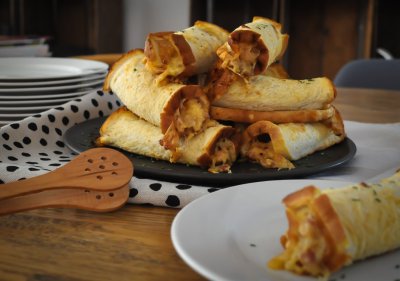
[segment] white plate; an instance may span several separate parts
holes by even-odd
[[[80,83],[73,85],[54,86],[50,87],[18,88],[0,88],[0,93],[4,94],[5,95],[16,95],[14,94],[34,95],[39,94],[45,92],[53,92],[69,90],[80,89],[97,86],[103,84],[104,80],[102,79],[98,79],[96,80],[84,83]]]
[[[11,120],[9,119],[15,120],[20,118],[24,118],[32,115],[35,113],[1,113],[0,111],[0,118],[6,121]]]
[[[73,92],[61,93],[51,93],[43,95],[5,95],[1,93],[0,94],[0,103],[4,100],[9,100],[7,101],[16,100],[23,100],[27,102],[30,100],[47,99],[52,99],[70,97],[72,100],[74,97],[78,97],[93,91],[100,90],[102,86],[99,86],[99,87],[87,90]]]
[[[9,124],[20,121],[21,120],[16,120],[8,121],[0,120],[0,126],[8,125]]]
[[[16,58],[0,58],[0,81],[21,80],[39,80],[62,79],[82,76],[105,72],[108,68],[108,65],[102,62],[88,60],[67,58]]]
[[[55,99],[45,99],[25,100],[27,99],[19,100],[1,100],[1,95],[0,98],[0,107],[11,106],[24,106],[28,107],[34,105],[48,105],[46,104],[52,105],[61,104],[71,100],[72,99],[74,99],[70,97]]]
[[[43,111],[54,107],[56,107],[52,105],[34,106],[22,106],[18,107],[6,106],[1,106],[1,103],[0,106],[0,113],[4,113],[23,112],[32,112]]]
[[[50,81],[30,82],[17,81],[11,82],[1,82],[0,80],[0,88],[5,89],[3,88],[8,88],[12,87],[13,88],[36,87],[40,87],[52,85],[60,85],[75,84],[78,82],[88,82],[92,80],[104,80],[105,76],[106,73],[103,73],[99,75],[98,74],[76,78],[71,79],[55,80]]]
[[[194,201],[182,209],[174,219],[171,230],[172,242],[177,252],[185,262],[200,274],[211,280],[262,280],[266,281],[301,280],[318,280],[310,277],[300,277],[288,272],[269,270],[266,265],[271,258],[281,253],[280,236],[287,231],[287,220],[285,215],[284,206],[281,201],[287,194],[306,186],[312,184],[322,188],[344,186],[351,183],[343,182],[319,180],[282,180],[274,181],[260,182],[231,187],[209,194]],[[400,273],[400,251],[395,251],[390,253],[356,263],[334,274],[329,280],[342,280],[363,281],[374,280],[389,281],[398,280]]]

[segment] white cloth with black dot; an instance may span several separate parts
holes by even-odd
[[[27,118],[21,121],[0,128],[0,183],[5,183],[33,177],[55,169],[74,158],[77,154],[70,150],[63,141],[63,134],[71,127],[86,120],[109,115],[122,105],[115,95],[105,94],[100,91],[93,92],[55,108]],[[308,178],[359,182],[371,178],[378,178],[382,174],[392,172],[400,167],[400,123],[390,124],[370,124],[346,121],[345,125],[347,134],[357,145],[357,153],[354,159],[347,164]],[[214,188],[167,182],[154,179],[140,179],[133,176],[130,186],[130,194],[129,203],[145,204],[181,208],[195,199],[219,189]]]
[[[21,180],[39,175],[55,169],[74,158],[77,154],[69,149],[63,141],[63,134],[71,127],[86,120],[109,115],[122,105],[115,95],[105,94],[100,91],[93,92],[55,108],[0,128],[0,184],[15,181]],[[134,203],[173,207],[182,207],[197,198],[216,190],[215,188],[188,185],[133,177],[130,184],[130,197],[128,202]]]

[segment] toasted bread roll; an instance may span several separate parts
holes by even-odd
[[[263,75],[278,78],[285,79],[289,79],[289,75],[285,69],[282,64],[278,63],[273,63],[261,74]]]
[[[221,46],[227,39],[229,33],[216,25],[206,22],[200,21],[196,21],[196,23],[191,27],[178,32],[168,32],[150,33],[147,38],[145,45],[146,65],[150,71],[156,74],[161,74],[159,80],[167,76],[178,77],[187,77],[195,74],[204,73],[210,70],[217,58],[216,53],[217,48]]]
[[[251,76],[247,81],[236,75],[230,71],[217,68],[212,71],[210,82],[207,88],[208,95],[213,106],[238,109],[260,111],[278,111],[303,110],[326,109],[336,96],[336,89],[331,80],[325,77],[302,80],[282,79],[264,75]]]
[[[180,148],[180,152],[178,156],[160,145],[160,140],[164,137],[160,128],[140,118],[124,107],[123,106],[108,117],[100,129],[100,136],[97,140],[97,145],[107,145],[117,147],[130,152],[162,160],[198,166],[209,169],[210,172],[228,172],[232,164],[236,159],[236,146],[230,139],[235,130],[231,127],[215,123],[215,126],[209,127],[203,132],[188,140]]]
[[[260,74],[266,70],[268,66],[280,59],[285,51],[288,43],[288,35],[281,33],[281,25],[270,19],[259,17],[254,17],[252,22],[243,25],[234,30],[229,36],[228,41],[217,50],[217,55],[222,61],[222,67],[227,68],[242,76],[250,76]]]
[[[146,69],[143,62],[144,58],[143,50],[137,49],[129,52],[125,55],[113,65],[106,78],[104,85],[104,90],[114,92],[121,100],[127,108],[137,115],[156,126],[160,127],[163,134],[163,145],[168,149],[175,150],[179,144],[182,138],[191,137],[204,129],[207,125],[209,121],[209,101],[199,85],[187,85],[167,82],[163,83],[156,83],[156,76]]]
[[[343,140],[345,136],[343,122],[337,110],[334,115],[329,121],[312,123],[287,123],[277,125],[268,121],[259,121],[250,125],[243,133],[241,151],[242,156],[259,163],[266,168],[295,168],[291,160],[297,160],[313,153],[316,151],[325,149]]]
[[[252,123],[264,120],[279,124],[282,123],[305,123],[316,122],[328,119],[332,117],[335,111],[331,106],[326,109],[316,110],[305,110],[283,111],[260,111],[226,108],[221,107],[211,106],[210,113],[211,118],[217,120],[230,121],[246,123]]]
[[[357,261],[392,250],[400,246],[400,170],[395,174],[377,184],[369,184],[361,183],[335,189],[320,190],[314,186],[309,186],[290,194],[283,199],[289,224],[286,234],[280,238],[285,251],[268,262],[268,266],[273,269],[286,270],[302,275],[321,276],[325,277],[345,266]]]

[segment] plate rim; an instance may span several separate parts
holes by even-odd
[[[21,95],[21,94],[25,95],[36,96],[35,95],[48,92],[48,93],[52,93],[57,91],[68,90],[74,90],[82,88],[91,87],[92,87],[103,84],[104,80],[103,78],[95,80],[89,82],[81,83],[83,84],[78,84],[59,86],[46,87],[26,88],[0,88],[0,94],[13,95],[11,94]]]
[[[91,60],[76,58],[47,57],[9,57],[5,58],[0,58],[0,66],[6,65],[12,63],[13,65],[18,64],[24,65],[28,63],[30,64],[35,63],[39,65],[52,65],[64,67],[73,66],[81,69],[82,73],[77,73],[65,74],[56,76],[28,77],[2,77],[0,72],[0,81],[10,81],[33,80],[37,81],[40,80],[51,80],[71,78],[76,77],[95,74],[95,73],[100,72],[107,71],[109,65],[103,62]]]
[[[96,80],[101,79],[105,80],[104,79],[107,73],[106,72],[104,73],[100,73],[76,78],[57,80],[46,81],[30,82],[2,82],[0,79],[0,89],[10,89],[9,86],[12,89],[18,89],[18,85],[22,88],[34,87],[34,88],[43,86],[45,87],[49,85],[56,85],[73,84],[77,82]]]
[[[1,100],[0,98],[0,106],[6,106],[10,105],[10,106],[14,105],[18,105],[22,107],[25,105],[29,105],[50,104],[61,104],[64,102],[70,101],[71,99],[72,98],[64,97],[66,98],[52,99],[41,99],[21,100],[23,99],[15,100]]]
[[[15,107],[11,106],[3,107],[0,101],[0,113],[2,112],[15,113],[13,112],[24,111],[31,111],[35,112],[39,110],[44,110],[49,109],[55,107],[57,107],[57,105],[43,105],[25,106]]]
[[[53,93],[51,92],[47,94],[41,95],[28,95],[30,96],[22,95],[11,95],[3,96],[5,95],[0,95],[0,103],[3,101],[9,101],[18,100],[18,101],[22,100],[26,101],[31,100],[45,99],[44,100],[57,98],[58,97],[65,97],[63,98],[71,97],[71,99],[77,97],[84,95],[93,91],[96,91],[101,90],[101,87],[97,87],[89,89],[80,91],[63,93]]]

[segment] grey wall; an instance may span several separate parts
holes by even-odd
[[[166,31],[174,31],[183,29],[189,27],[189,16],[190,0],[124,0],[124,16],[123,47],[125,52],[135,48],[144,48],[144,44],[147,34],[151,32]]]

